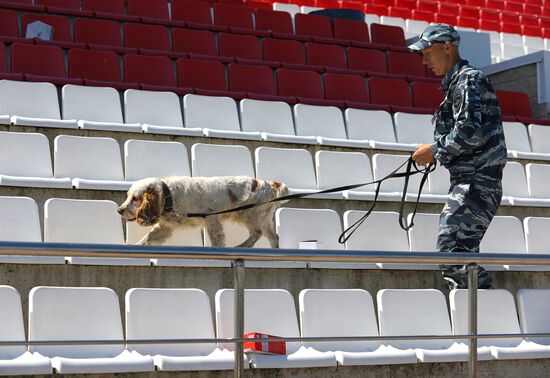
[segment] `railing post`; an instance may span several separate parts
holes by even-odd
[[[244,279],[245,273],[244,260],[240,259],[234,260],[234,326],[235,331],[234,336],[236,338],[242,338],[244,333]],[[244,378],[244,350],[242,342],[235,342],[235,357],[234,378]]]
[[[469,359],[468,363],[469,371],[469,378],[475,378],[477,375],[477,299],[478,277],[478,266],[474,263],[470,263],[468,266],[468,325],[469,323],[468,333],[475,336],[469,340]]]

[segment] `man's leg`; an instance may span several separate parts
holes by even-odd
[[[500,203],[502,193],[500,185],[487,186],[481,187],[477,185],[459,184],[454,186],[441,214],[437,249],[444,252],[479,252],[479,245]],[[442,265],[441,269],[444,279],[448,281],[451,288],[467,288],[467,270],[465,265]],[[490,288],[492,283],[490,276],[483,268],[479,266],[478,277],[478,288]]]

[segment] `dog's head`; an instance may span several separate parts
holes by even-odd
[[[155,178],[147,178],[135,182],[130,188],[127,193],[127,197],[123,204],[119,207],[118,211],[125,220],[132,221],[136,220],[139,225],[146,226],[155,224],[160,216],[163,209],[163,201],[162,180]]]

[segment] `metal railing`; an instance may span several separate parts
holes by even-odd
[[[417,252],[395,252],[285,249],[262,249],[149,246],[92,244],[0,242],[0,255],[25,256],[68,256],[109,258],[190,259],[233,260],[234,278],[235,314],[235,338],[126,340],[59,340],[37,341],[0,341],[0,346],[17,345],[53,345],[140,344],[201,343],[235,343],[235,362],[234,377],[239,378],[244,377],[243,341],[269,341],[273,340],[298,342],[345,341],[380,341],[418,339],[469,339],[469,351],[468,368],[470,377],[477,377],[477,338],[548,337],[550,333],[520,334],[477,334],[477,290],[478,264],[519,265],[550,265],[550,255],[512,254]],[[328,262],[435,264],[452,265],[468,265],[468,335],[366,336],[340,337],[296,337],[244,339],[244,298],[245,260],[277,261]]]

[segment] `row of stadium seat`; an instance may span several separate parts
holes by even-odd
[[[364,215],[365,211],[349,210],[344,213],[342,218],[333,210],[323,209],[282,208],[277,210],[275,219],[280,248],[291,249],[305,248],[303,241],[316,242],[317,249],[348,250],[406,251],[424,252],[437,250],[436,246],[439,214],[418,213],[414,219],[414,226],[406,232],[399,227],[399,213],[374,211],[345,245],[337,243],[340,234]],[[136,244],[152,227],[142,227],[133,222],[127,222],[124,235],[120,216],[116,211],[118,205],[112,201],[53,198],[47,200],[44,205],[44,238],[41,231],[38,206],[34,200],[28,197],[0,197],[0,209],[11,214],[10,218],[1,220],[0,241],[111,244]],[[550,254],[548,231],[550,218],[538,217],[526,217],[523,222],[513,216],[495,216],[481,244],[480,251],[490,253]],[[229,261],[128,258],[55,257],[37,256],[2,256],[0,261],[6,263],[57,264],[112,265],[165,266],[186,266],[229,267]],[[379,269],[407,269],[428,270],[439,269],[433,264],[351,263],[247,261],[246,267],[294,268]],[[210,246],[211,242],[206,231],[198,229],[177,229],[166,244],[177,246]],[[223,221],[227,246],[234,246],[243,242],[248,236],[246,228],[238,224]],[[547,267],[537,266],[490,265],[487,270],[517,270],[547,271]],[[254,248],[270,248],[267,239],[263,237],[255,244]],[[412,213],[405,222],[410,224]]]
[[[452,290],[449,295],[449,308],[442,292],[434,289],[381,289],[376,295],[378,315],[370,293],[362,289],[304,289],[299,294],[299,312],[291,293],[281,289],[245,289],[245,318],[244,331],[286,337],[434,335],[468,334],[468,294],[466,290]],[[234,343],[214,344],[144,344],[81,346],[50,346],[46,345],[7,347],[0,369],[12,374],[52,374],[52,367],[56,373],[107,373],[148,371],[217,370],[233,369],[234,363]],[[215,295],[215,323],[212,318],[209,296],[201,289],[159,289],[135,288],[127,291],[125,296],[126,340],[155,339],[229,338],[234,336],[234,293],[232,289],[219,289]],[[324,367],[342,365],[374,365],[468,361],[468,346],[466,340],[409,340],[374,341],[288,342],[283,356],[248,352],[244,362],[247,368],[277,368]],[[29,292],[29,341],[44,340],[124,340],[118,297],[112,289],[101,287],[58,287],[38,286]],[[517,334],[529,332],[548,332],[550,325],[540,314],[548,310],[550,291],[543,289],[520,289],[517,294],[518,311],[512,294],[506,290],[480,290],[478,294],[478,332],[482,334]],[[550,357],[548,338],[525,339],[518,338],[478,339],[478,360],[534,359]],[[9,321],[3,325],[1,338],[7,340],[25,340],[20,294],[14,287],[0,286],[0,301]]]

